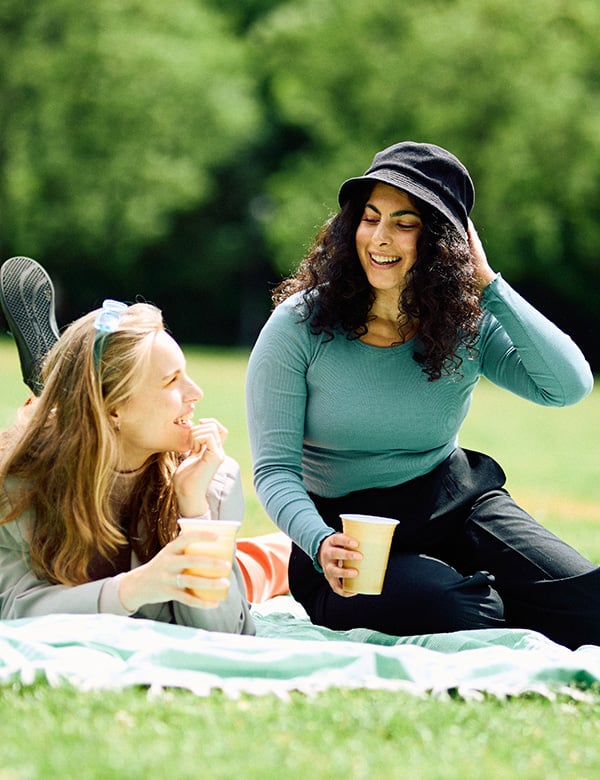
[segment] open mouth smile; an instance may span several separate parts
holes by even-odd
[[[174,424],[183,427],[188,428],[192,428],[192,412],[188,415],[182,416],[178,418],[174,421]]]
[[[398,256],[394,256],[390,257],[371,254],[370,256],[372,263],[378,266],[390,266],[397,263],[402,259]]]

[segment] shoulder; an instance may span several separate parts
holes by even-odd
[[[292,321],[301,321],[305,320],[309,312],[307,301],[306,292],[300,291],[295,293],[285,300],[276,306],[271,315],[270,319],[288,319]]]
[[[309,342],[311,338],[309,315],[309,309],[305,299],[304,293],[300,292],[294,294],[277,306],[272,312],[261,330],[255,346],[259,351],[267,349],[269,353],[288,350],[293,344],[294,349]]]

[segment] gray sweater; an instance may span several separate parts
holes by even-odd
[[[75,586],[65,586],[38,579],[31,568],[29,553],[29,541],[32,518],[29,513],[25,513],[14,521],[0,526],[0,619],[11,619],[61,613],[93,613],[104,612],[127,615],[118,598],[118,575]],[[188,607],[175,601],[145,605],[134,616],[221,632],[254,634],[254,627],[245,593],[244,583],[238,565],[234,564],[228,598],[218,608],[206,610]],[[228,456],[213,478],[207,497],[212,518],[216,520],[220,518],[243,520],[244,506],[238,463]],[[3,487],[0,491],[0,518],[8,512],[10,505],[7,491]],[[132,568],[139,564],[133,555],[131,563]]]

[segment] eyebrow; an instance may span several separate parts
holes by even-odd
[[[418,212],[410,210],[400,210],[390,214],[391,217],[395,217],[407,215],[412,215],[420,218],[420,214]],[[365,204],[365,208],[368,208],[374,211],[381,216],[381,212],[377,207],[370,203]]]

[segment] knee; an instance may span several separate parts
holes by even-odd
[[[471,629],[496,628],[504,626],[504,605],[500,596],[492,586],[493,578],[481,571],[465,577],[448,565],[427,556],[404,556],[395,560],[388,568],[382,594],[378,596],[357,596],[347,599],[335,595],[321,576],[321,585],[310,598],[300,599],[313,622],[340,630],[362,627],[397,636],[405,636],[448,632]]]
[[[483,572],[478,572],[473,575],[463,577],[444,591],[445,598],[440,599],[442,610],[440,617],[441,622],[445,621],[447,627],[439,630],[449,631],[500,627],[504,625],[504,604],[499,594],[493,587],[493,577]]]
[[[410,609],[405,613],[411,626],[404,626],[403,634],[442,633],[463,630],[499,627],[504,626],[504,604],[499,594],[492,586],[493,578],[482,572],[478,572],[473,575],[463,577],[457,573],[454,578],[429,579],[416,588]],[[401,605],[398,611],[401,615],[404,610]]]

